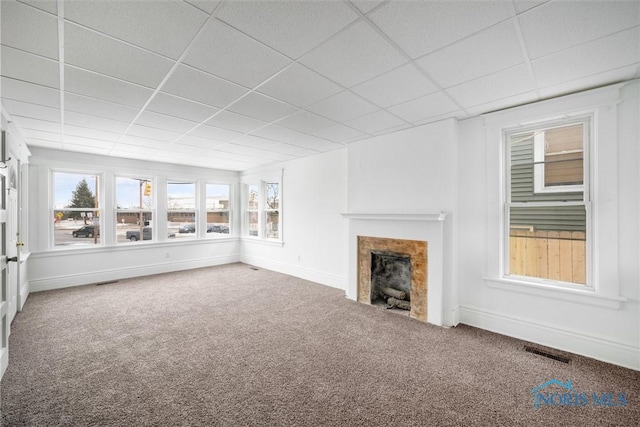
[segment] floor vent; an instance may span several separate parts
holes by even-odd
[[[529,346],[525,346],[524,349],[527,352],[531,353],[545,357],[567,364],[571,362],[570,358],[555,354],[549,352],[541,349]]]
[[[255,267],[249,267],[253,270],[258,271],[259,269]]]

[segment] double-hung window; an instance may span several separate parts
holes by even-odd
[[[181,239],[190,238],[194,238],[197,236],[196,219],[197,206],[196,193],[196,182],[167,181],[167,226],[170,237],[176,237]]]
[[[153,198],[153,191],[154,187],[151,178],[138,177],[134,178],[126,177],[116,177],[116,242],[132,242],[148,240],[153,240],[154,235],[153,212],[154,207]]]
[[[246,197],[245,204],[245,235],[256,237],[269,240],[282,240],[282,235],[281,226],[282,222],[281,209],[282,209],[281,196],[281,182],[274,180],[262,181],[258,184],[249,184],[245,186],[245,193]]]
[[[206,205],[207,227],[207,236],[225,236],[230,234],[230,185],[226,184],[216,184],[206,183]]]
[[[53,203],[51,214],[53,225],[53,243],[55,247],[100,244],[101,215],[100,200],[100,190],[101,176],[88,174],[60,172],[52,172],[53,188]]]
[[[536,281],[554,281],[577,285],[587,285],[589,281],[590,252],[588,243],[589,239],[590,210],[588,153],[591,117],[579,117],[558,122],[549,122],[505,132],[507,162],[505,209],[505,272],[507,276],[519,276]]]

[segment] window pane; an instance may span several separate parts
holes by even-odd
[[[279,195],[279,183],[266,183],[266,205],[267,203],[266,209],[279,209],[279,204],[280,200]]]
[[[509,274],[516,275],[549,279],[580,284],[586,284],[586,210],[584,206],[550,206],[546,207],[510,207],[509,248]]]
[[[258,212],[247,212],[247,216],[248,232],[249,236],[258,236]]]
[[[229,212],[230,200],[229,196],[230,192],[230,185],[208,184],[206,185],[206,189],[207,222],[207,233],[220,234],[229,234]]]
[[[153,239],[153,219],[152,212],[146,211],[118,211],[117,214],[116,235],[118,243],[129,242],[134,242]]]
[[[196,225],[196,195],[194,182],[168,182],[167,185],[167,226],[170,239],[174,237],[182,239],[187,238],[195,238],[197,234]]]
[[[279,211],[266,211],[266,237],[275,239],[279,238]]]
[[[95,175],[53,172],[54,202],[53,210],[54,238],[54,246],[100,244],[100,228],[99,191],[100,187],[99,176]]]
[[[556,128],[544,131],[544,186],[580,185],[583,184],[583,124],[574,125]]]
[[[116,197],[117,209],[141,209],[150,210],[152,207],[152,189],[151,180],[142,178],[138,179],[121,177],[116,177]]]
[[[258,209],[259,205],[259,186],[257,185],[248,185],[248,209]]]

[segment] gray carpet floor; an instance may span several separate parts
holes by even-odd
[[[521,425],[610,426],[638,425],[640,418],[640,373],[574,355],[568,364],[524,351],[524,342],[462,325],[449,329],[435,327],[383,309],[346,300],[342,291],[267,270],[255,270],[243,263],[125,280],[114,283],[33,293],[13,323],[10,339],[10,365],[1,383],[1,420],[5,426],[393,426],[517,426]],[[587,406],[533,406],[533,388],[551,379],[570,380],[575,394],[585,394]],[[626,406],[594,406],[590,396],[595,392],[600,396],[611,391],[617,404],[618,393],[626,393]],[[545,390],[563,392],[556,384]]]

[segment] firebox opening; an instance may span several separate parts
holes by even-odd
[[[410,311],[411,278],[412,280],[411,256],[389,252],[385,252],[371,251],[371,304],[385,305],[391,309]]]

